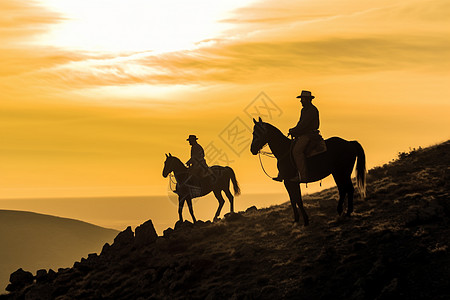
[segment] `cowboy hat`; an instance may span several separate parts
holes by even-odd
[[[315,98],[315,96],[312,96],[311,92],[310,91],[302,90],[301,94],[295,98],[310,98],[311,100]]]
[[[194,135],[189,135],[189,139],[188,137],[187,141],[194,140],[198,140],[198,138]]]

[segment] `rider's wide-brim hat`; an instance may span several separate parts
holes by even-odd
[[[304,98],[313,99],[316,97],[312,95],[310,91],[302,90],[301,94],[295,98]]]
[[[189,135],[188,139],[187,140],[187,141],[194,140],[198,140],[198,138],[194,135]]]

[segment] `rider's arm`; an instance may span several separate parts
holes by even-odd
[[[299,136],[309,131],[317,129],[318,125],[318,110],[312,108],[307,110],[306,109],[302,109],[301,117],[299,121],[295,127],[290,129],[289,132],[294,136]]]

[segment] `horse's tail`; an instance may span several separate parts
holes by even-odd
[[[235,196],[239,196],[241,193],[240,187],[237,181],[236,176],[234,170],[230,167],[227,166],[226,168],[228,168],[231,172],[230,178],[232,182]]]
[[[358,189],[361,196],[364,199],[366,195],[366,158],[364,150],[359,142],[355,141],[351,141],[352,145],[355,147],[357,154],[356,175],[356,180]]]

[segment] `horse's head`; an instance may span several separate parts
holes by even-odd
[[[165,179],[168,175],[168,174],[174,171],[175,161],[178,159],[169,153],[169,155],[166,154],[166,159],[164,163],[164,167],[163,170],[162,175]]]
[[[268,142],[267,129],[266,125],[268,125],[261,120],[260,116],[258,121],[257,122],[254,118],[253,120],[254,124],[253,133],[253,137],[251,145],[250,150],[253,155],[256,155]]]

